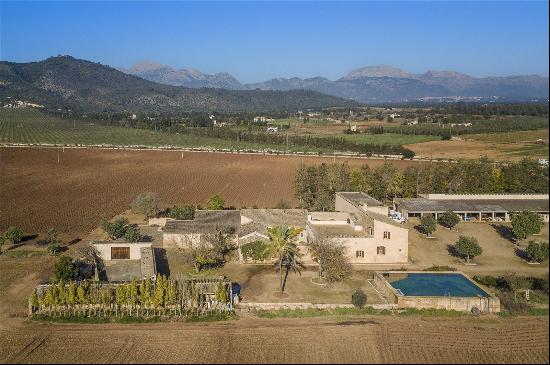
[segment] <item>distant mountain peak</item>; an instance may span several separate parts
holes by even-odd
[[[119,68],[120,71],[155,82],[175,86],[181,86],[195,88],[205,87],[209,88],[240,89],[243,87],[238,80],[228,73],[224,72],[213,74],[206,74],[194,68],[178,69],[172,67],[149,61],[143,61],[136,64],[129,69]]]
[[[412,74],[401,69],[392,66],[386,65],[382,65],[378,66],[368,66],[357,69],[350,72],[341,79],[344,80],[348,80],[366,77],[392,77],[411,78]]]
[[[136,63],[129,69],[133,72],[138,72],[149,71],[158,69],[166,67],[169,67],[162,65],[162,64],[150,61],[141,61]]]

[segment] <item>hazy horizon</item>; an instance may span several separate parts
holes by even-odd
[[[454,71],[477,77],[523,75],[537,75],[548,77],[548,2],[267,2],[95,2],[23,2],[1,1],[0,6],[1,31],[0,60],[22,62],[36,61],[61,54],[118,67],[128,68],[140,61],[155,62],[178,69],[195,69],[208,74],[227,72],[243,83],[259,82],[274,78],[301,78],[322,77],[335,80],[360,67],[387,65],[417,74],[429,71]]]

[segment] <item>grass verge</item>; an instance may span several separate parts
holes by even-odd
[[[255,313],[259,318],[305,318],[310,317],[364,315],[386,315],[409,316],[453,317],[471,316],[471,313],[441,309],[417,309],[411,308],[403,310],[378,310],[371,307],[366,307],[361,309],[355,308],[314,309],[316,308],[300,309],[260,310]],[[531,308],[523,315],[534,316],[549,316],[548,308]],[[498,315],[502,317],[514,317],[520,315],[511,313],[508,311],[504,310]]]

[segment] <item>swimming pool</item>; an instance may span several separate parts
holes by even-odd
[[[386,278],[392,287],[399,291],[405,296],[430,296],[473,297],[488,297],[489,295],[463,275],[456,273],[417,273],[399,274],[393,275],[389,273]]]

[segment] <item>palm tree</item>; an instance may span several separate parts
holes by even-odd
[[[280,277],[280,285],[281,293],[284,292],[286,281],[290,269],[296,272],[301,273],[298,267],[303,265],[297,260],[300,256],[299,248],[297,247],[296,240],[302,229],[279,226],[267,228],[270,243],[269,250],[271,251],[272,257],[277,257],[277,261],[275,264],[279,267]],[[283,267],[286,267],[286,273],[283,280]]]

